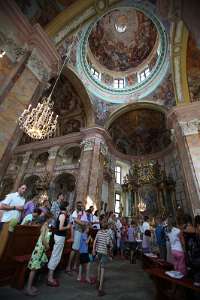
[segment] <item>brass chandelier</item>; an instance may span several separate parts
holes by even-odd
[[[53,92],[62,72],[65,65],[70,60],[70,56],[72,48],[76,42],[77,34],[76,34],[73,39],[71,44],[68,48],[64,61],[58,75],[51,92],[48,97],[43,97],[41,103],[40,101],[34,109],[30,103],[28,108],[24,110],[19,119],[19,125],[22,130],[29,136],[34,139],[39,140],[52,137],[55,133],[58,119],[58,115],[55,116],[53,110],[52,110],[54,103],[51,99]]]
[[[31,103],[28,108],[27,110],[26,108],[19,118],[19,123],[20,127],[25,133],[31,137],[31,138],[40,140],[42,139],[51,137],[55,133],[57,122],[58,115],[57,114],[55,118],[52,110],[53,104],[54,104],[50,97],[46,98],[45,96],[42,100],[42,103],[38,103],[36,107],[31,110]]]

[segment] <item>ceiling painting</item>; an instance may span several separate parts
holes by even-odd
[[[100,19],[91,31],[88,42],[92,54],[98,62],[109,70],[114,71],[122,72],[132,68],[135,68],[142,64],[148,57],[154,48],[157,37],[157,30],[152,21],[141,12],[134,9],[117,9],[110,12]]]
[[[109,132],[115,145],[117,150],[125,154],[134,155],[143,155],[152,154],[160,151],[166,148],[171,142],[170,137],[170,131],[166,128],[165,121],[165,117],[162,112],[149,109],[139,109],[125,113],[116,119],[109,128]]]
[[[77,0],[50,0],[52,1],[46,0],[15,0],[15,1],[21,10],[26,16],[29,20],[32,25],[38,23],[43,27],[45,26],[51,21],[61,12]]]

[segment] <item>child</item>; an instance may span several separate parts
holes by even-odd
[[[128,228],[127,234],[128,240],[128,244],[130,251],[130,262],[131,264],[136,263],[136,255],[137,243],[136,241],[137,229],[136,225],[134,221],[131,221],[131,223],[129,227]]]
[[[175,271],[181,272],[184,275],[186,275],[187,271],[186,270],[185,257],[183,247],[183,242],[181,234],[181,230],[175,226],[174,221],[173,223],[172,217],[169,217],[168,220],[168,226],[167,235],[169,239],[170,243],[171,249],[172,258]]]
[[[99,261],[98,268],[98,275],[97,282],[98,294],[99,296],[103,296],[106,294],[103,290],[104,271],[106,263],[108,262],[109,258],[112,248],[112,240],[107,228],[108,228],[108,226],[107,222],[103,221],[102,220],[101,227],[101,228],[97,233],[93,246],[93,256],[97,255]]]
[[[125,222],[123,222],[121,232],[120,248],[121,254],[121,258],[125,258],[124,257],[125,244],[127,240],[127,231],[128,229]]]
[[[41,211],[39,208],[35,208],[33,212],[29,214],[26,215],[23,219],[21,223],[21,225],[25,225],[30,224],[34,222],[37,222],[39,215],[40,217]]]
[[[151,231],[149,230],[145,230],[143,237],[142,244],[143,253],[146,254],[144,253],[149,253],[151,252],[150,248],[151,249],[150,243],[151,239]]]
[[[27,287],[26,290],[26,294],[30,296],[34,296],[38,294],[38,290],[33,286],[33,282],[36,274],[36,271],[42,268],[44,264],[48,262],[48,259],[45,252],[49,249],[49,242],[51,234],[49,230],[48,222],[52,216],[48,213],[48,218],[41,228],[41,233],[37,242],[34,250],[33,250],[31,258],[28,264],[28,267],[30,270]]]
[[[91,237],[92,236],[88,236],[89,232],[89,228],[88,225],[81,235],[79,253],[80,251],[80,260],[79,271],[77,280],[80,281],[82,280],[82,272],[84,267],[86,271],[86,276],[85,280],[87,283],[91,283],[90,276],[90,260],[88,250],[88,245],[90,241]]]

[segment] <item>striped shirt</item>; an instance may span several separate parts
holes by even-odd
[[[96,239],[96,252],[99,253],[106,255],[108,254],[108,250],[107,248],[108,246],[112,247],[112,241],[110,236],[108,230],[100,230],[97,232]]]

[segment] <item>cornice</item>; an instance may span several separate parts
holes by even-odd
[[[62,146],[73,143],[80,143],[82,139],[82,134],[79,132],[75,133],[73,133],[63,136],[53,138],[47,139],[49,140],[39,141],[23,145],[20,145],[15,148],[14,154],[18,154],[26,152],[32,150],[34,151],[44,149],[48,149],[57,146]]]
[[[56,146],[60,146],[60,147],[74,143],[76,143],[80,145],[83,140],[98,139],[102,140],[107,146],[109,151],[115,158],[123,161],[144,160],[144,161],[149,160],[156,160],[161,158],[167,155],[174,150],[174,143],[172,142],[167,148],[162,151],[152,154],[141,156],[137,156],[127,155],[122,153],[117,150],[113,144],[112,139],[110,135],[106,129],[98,127],[94,127],[92,128],[85,128],[81,130],[81,132],[69,134],[65,136],[58,137],[43,141],[36,142],[24,145],[17,146],[14,151],[14,155],[20,154],[31,150],[34,151],[43,150],[55,147]]]

